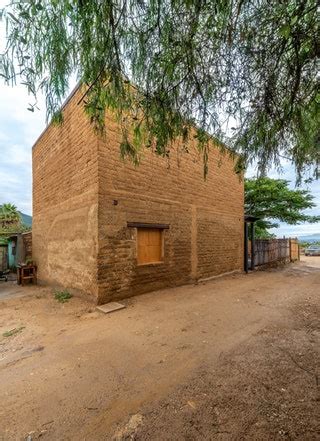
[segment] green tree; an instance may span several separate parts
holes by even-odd
[[[275,236],[267,230],[278,226],[277,221],[285,222],[289,224],[293,225],[305,222],[314,223],[320,221],[320,216],[311,216],[304,213],[304,210],[317,206],[313,201],[314,198],[308,190],[300,189],[293,190],[289,188],[289,181],[278,179],[273,179],[266,177],[245,179],[245,213],[258,217],[260,220],[256,222],[256,233],[257,237],[264,238]]]
[[[93,0],[37,0],[21,1],[11,0],[2,13],[7,28],[7,46],[0,60],[0,74],[7,83],[21,82],[33,96],[42,91],[46,96],[48,116],[61,121],[60,107],[67,90],[70,74],[76,73],[80,82],[86,88],[82,100],[92,121],[99,130],[104,130],[104,114],[106,109],[116,110],[122,130],[123,140],[120,152],[138,161],[140,148],[145,145],[153,148],[159,155],[170,155],[170,141],[180,136],[185,139],[193,135],[190,129],[197,126],[196,137],[206,165],[208,156],[208,138],[212,136],[231,146],[232,151],[241,153],[240,168],[250,161],[257,160],[260,171],[264,171],[272,164],[278,166],[283,155],[295,164],[299,176],[308,167],[318,177],[320,157],[318,65],[319,61],[319,22],[317,16],[317,0]],[[31,102],[29,110],[33,112],[37,102]],[[132,129],[135,136],[129,137]]]
[[[0,224],[2,228],[19,225],[21,224],[21,217],[18,211],[16,206],[10,203],[3,203],[0,207]]]
[[[16,206],[10,203],[3,203],[0,207],[0,234],[4,237],[12,233],[22,232],[30,230],[29,226],[23,224],[21,216]]]

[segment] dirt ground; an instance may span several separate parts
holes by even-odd
[[[48,287],[18,287],[11,282],[0,282],[0,440],[6,440],[208,440],[320,440],[320,257],[303,257],[304,261],[283,268],[225,277],[203,284],[186,286],[144,295],[125,301],[127,308],[108,315],[97,312],[92,305],[79,298],[73,298],[67,303],[57,303]],[[4,334],[15,329],[15,333]]]

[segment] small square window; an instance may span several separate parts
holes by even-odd
[[[163,261],[163,229],[155,228],[137,228],[137,260],[139,265],[154,263],[159,263]]]

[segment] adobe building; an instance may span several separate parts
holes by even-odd
[[[95,302],[102,303],[163,288],[186,284],[243,269],[244,241],[243,235],[244,199],[244,184],[235,173],[233,159],[213,146],[210,151],[208,177],[204,181],[202,155],[196,150],[196,141],[190,140],[187,153],[177,141],[169,159],[160,157],[146,148],[140,165],[136,167],[129,161],[123,161],[120,157],[121,132],[111,113],[106,118],[106,135],[104,139],[96,135],[80,101],[81,91],[75,90],[63,107],[64,121],[60,126],[50,125],[42,134],[33,147],[33,259],[38,266],[38,278],[40,282],[83,292],[90,295]]]

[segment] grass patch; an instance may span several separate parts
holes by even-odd
[[[3,337],[10,337],[15,335],[21,332],[25,327],[23,325],[22,327],[14,328],[10,330],[3,333]]]
[[[67,302],[73,297],[71,293],[70,293],[66,290],[60,291],[56,290],[54,293],[54,297],[58,302],[63,303]]]

